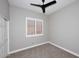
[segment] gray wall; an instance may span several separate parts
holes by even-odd
[[[5,17],[8,19],[9,19],[9,7],[8,0],[0,0],[0,16]],[[3,57],[7,55],[7,50],[8,52],[7,48],[7,44],[8,46],[7,41],[2,48],[1,46],[0,49],[0,57]],[[1,54],[2,54],[2,55],[1,56]]]
[[[49,23],[49,32],[50,30],[49,35],[50,41],[58,45],[70,50],[79,54],[79,0],[76,1],[76,2],[64,8],[63,9],[56,12],[49,16],[49,20],[50,18]]]
[[[47,41],[48,39],[47,34],[48,36],[47,31],[48,31],[47,28],[48,24],[47,23],[47,19],[44,15],[38,14],[29,10],[20,8],[19,7],[11,6],[10,7],[10,45],[9,43],[10,47],[10,53],[11,51],[15,51],[15,50],[24,48],[34,45],[42,43]],[[44,31],[45,35],[43,36],[38,37],[26,38],[26,16],[29,17],[38,18],[39,19],[43,19],[44,21]]]
[[[0,15],[4,17],[9,18],[9,7],[8,0],[0,0]]]

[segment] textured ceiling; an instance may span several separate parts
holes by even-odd
[[[41,13],[42,13],[42,12],[41,8],[29,5],[31,4],[29,3],[42,4],[42,1],[40,0],[8,0],[10,5],[12,5],[23,8],[29,9],[36,12]],[[77,0],[56,0],[57,2],[57,4],[53,5],[49,6],[51,7],[46,8],[46,13],[44,14],[48,15],[62,8],[75,1]],[[45,4],[49,2],[54,1],[52,0],[45,0]]]

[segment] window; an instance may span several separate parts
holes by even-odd
[[[29,34],[34,35],[35,33],[35,21],[31,20],[27,20],[27,28],[28,26],[27,31],[27,35],[31,35]]]
[[[43,20],[32,18],[30,18],[26,17],[26,37],[31,37],[38,36],[42,36],[43,34]]]

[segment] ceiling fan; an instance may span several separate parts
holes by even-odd
[[[45,13],[45,9],[50,6],[56,4],[56,0],[54,0],[46,4],[44,4],[45,0],[42,0],[43,4],[42,5],[36,4],[31,3],[32,6],[36,6],[42,8],[43,13]]]

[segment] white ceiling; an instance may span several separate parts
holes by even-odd
[[[42,4],[42,0],[8,0],[10,4],[11,5],[12,5],[23,8],[29,9],[39,13],[43,13],[42,12],[41,8],[29,5],[31,4],[29,3]],[[47,8],[46,9],[46,13],[44,14],[48,15],[62,8],[75,1],[77,0],[56,0],[57,2],[58,3]],[[53,0],[45,0],[45,3],[47,3]]]

